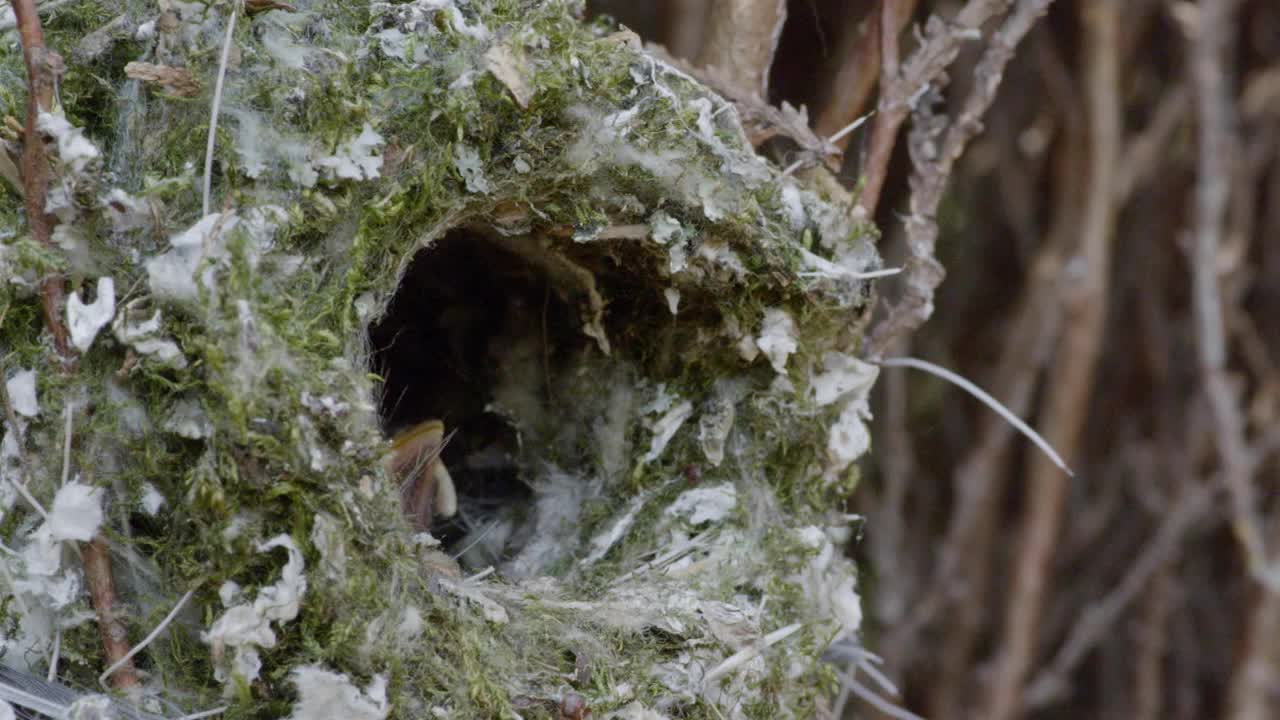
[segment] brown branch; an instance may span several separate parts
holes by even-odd
[[[1280,665],[1280,644],[1275,640],[1280,634],[1280,592],[1265,586],[1253,586],[1244,629],[1240,635],[1242,639],[1239,659],[1232,669],[1227,701],[1227,711],[1222,716],[1234,720],[1267,720],[1275,717],[1275,689],[1278,678],[1277,669]]]
[[[1012,0],[969,0],[951,24],[934,15],[927,20],[923,43],[904,66],[899,66],[898,35],[908,13],[909,0],[885,0],[880,19],[881,70],[880,75],[881,95],[871,135],[870,147],[859,205],[868,217],[874,217],[900,127],[929,86],[943,81],[945,72],[958,55],[961,41],[972,36],[990,19],[1003,12],[1012,4]]]
[[[697,56],[704,38],[710,0],[664,0],[662,8],[662,39],[664,44],[675,57],[691,60]]]
[[[49,180],[49,165],[37,126],[40,113],[52,109],[55,74],[62,65],[61,57],[45,47],[43,33],[34,0],[11,0],[19,30],[29,85],[26,121],[21,164],[25,206],[33,237],[44,246],[52,246],[52,230],[56,220],[45,211]],[[64,294],[63,277],[52,275],[41,280],[41,302],[46,324],[52,334],[56,350],[64,362],[70,362],[72,356],[69,335],[61,315]]]
[[[1206,487],[1192,485],[1188,482],[1175,506],[1166,512],[1158,529],[1138,554],[1122,579],[1104,598],[1089,605],[1072,625],[1070,633],[1051,660],[1028,685],[1025,702],[1029,708],[1037,709],[1057,700],[1069,689],[1069,678],[1087,654],[1108,637],[1120,616],[1149,584],[1152,577],[1171,562],[1176,555],[1186,534],[1212,509],[1212,491]]]
[[[837,52],[839,62],[830,82],[826,97],[815,121],[815,132],[824,137],[830,137],[852,122],[862,114],[875,86],[879,72],[880,48],[879,17],[883,0],[879,0],[863,18],[849,12],[849,28],[844,34]],[[848,146],[849,137],[845,136],[835,143],[842,151]]]
[[[1122,203],[1131,196],[1134,190],[1163,170],[1163,163],[1168,159],[1170,142],[1188,114],[1191,106],[1191,95],[1185,86],[1180,85],[1162,96],[1147,127],[1127,143],[1123,158],[1118,167],[1117,192]]]
[[[1045,13],[1052,0],[1022,0],[1015,11],[994,36],[975,70],[975,84],[962,109],[943,137],[940,150],[935,142],[940,129],[929,117],[927,103],[920,106],[910,142],[914,171],[911,178],[910,214],[905,220],[908,252],[902,299],[889,308],[888,314],[871,332],[866,355],[878,360],[894,338],[918,328],[933,312],[933,292],[943,279],[944,270],[934,257],[938,229],[935,216],[955,163],[969,142],[982,128],[982,118],[994,100],[1005,69],[1016,48],[1038,18]],[[922,74],[921,67],[938,67],[940,72],[957,53],[955,32],[948,30],[944,38],[952,38],[950,49],[942,52],[949,58],[941,67],[918,51],[903,71],[900,77],[913,78]],[[960,13],[963,18],[976,6],[981,5],[985,14],[978,14],[984,22],[1000,3],[979,3],[974,0]],[[930,24],[942,24],[934,17]]]
[[[752,95],[767,99],[769,72],[786,17],[786,0],[712,0],[703,45],[697,56],[697,64],[703,67],[715,68],[727,77],[730,83]]]
[[[1151,588],[1143,604],[1137,641],[1139,651],[1134,667],[1134,701],[1133,720],[1160,720],[1165,692],[1164,669],[1165,656],[1168,651],[1168,631],[1167,627],[1175,590],[1173,569],[1166,567],[1151,581]]]
[[[956,499],[931,585],[935,593],[945,593],[945,597],[927,600],[919,607],[937,613],[951,607],[955,614],[947,613],[949,630],[940,655],[940,677],[933,695],[932,716],[942,717],[960,702],[960,693],[968,688],[974,650],[988,609],[984,599],[993,566],[993,551],[1005,526],[999,506],[1010,474],[1004,469],[1015,433],[1008,423],[993,415],[982,418],[977,442],[959,464],[952,482]],[[1027,415],[1041,374],[1048,363],[1063,320],[1055,290],[1063,261],[1060,245],[1052,240],[1044,247],[1028,275],[1024,299],[1002,347],[1001,359],[991,376],[993,395],[1019,416]],[[1060,205],[1052,237],[1063,237],[1067,228],[1075,227],[1074,216]]]
[[[948,631],[938,656],[938,677],[930,698],[931,716],[942,717],[953,714],[973,685],[970,678],[981,633],[990,612],[984,599],[991,583],[994,550],[1002,540],[1006,527],[1000,504],[1010,477],[1006,468],[1014,432],[1010,425],[992,414],[981,417],[977,441],[958,464],[952,480],[954,503],[928,592],[904,626],[920,628],[945,612]],[[1055,193],[1050,205],[1053,218],[1045,239],[1027,273],[1021,300],[1001,347],[1000,358],[988,382],[994,396],[1018,416],[1027,416],[1037,387],[1058,340],[1063,317],[1059,291],[1066,252],[1079,234],[1079,178],[1085,174],[1084,158],[1073,149],[1083,143],[1083,130],[1077,116],[1073,89],[1060,59],[1044,35],[1034,46],[1042,77],[1049,79],[1051,103],[1063,132],[1050,167]]]
[[[1226,366],[1228,351],[1220,276],[1223,272],[1224,231],[1231,191],[1232,169],[1237,153],[1236,123],[1228,61],[1235,3],[1225,0],[1208,0],[1199,6],[1198,26],[1191,29],[1192,79],[1195,87],[1198,127],[1198,169],[1195,193],[1195,226],[1191,260],[1194,321],[1200,371],[1213,423],[1212,427],[1224,484],[1231,501],[1233,527],[1252,573],[1259,578],[1265,573],[1267,561],[1260,522],[1256,515],[1252,471],[1244,418]]]
[[[1189,29],[1198,125],[1198,172],[1195,190],[1195,229],[1191,261],[1194,318],[1200,371],[1210,412],[1221,477],[1230,501],[1233,528],[1252,576],[1261,582],[1248,615],[1244,644],[1232,673],[1225,716],[1238,720],[1259,720],[1274,716],[1273,694],[1280,663],[1280,589],[1269,563],[1262,522],[1257,513],[1253,455],[1246,436],[1246,419],[1227,368],[1228,344],[1221,275],[1234,269],[1242,257],[1224,252],[1225,232],[1235,166],[1239,159],[1238,121],[1233,100],[1233,42],[1237,3],[1226,0],[1206,0],[1199,5],[1198,23]]]
[[[41,23],[33,0],[11,0],[18,26],[28,78],[28,99],[21,168],[27,217],[33,237],[44,246],[53,247],[52,234],[55,219],[45,211],[50,169],[38,123],[40,113],[52,110],[55,80],[62,67],[60,55],[46,48]],[[96,610],[108,666],[126,656],[129,650],[124,628],[116,616],[116,600],[109,554],[104,538],[100,536],[83,546],[82,559],[93,606]],[[45,322],[66,373],[74,367],[75,357],[62,315],[64,296],[64,278],[58,273],[41,280],[41,303]],[[131,664],[114,675],[114,685],[119,688],[136,686],[139,682]]]
[[[816,130],[822,137],[832,137],[861,116],[881,73],[882,48],[886,21],[897,29],[892,31],[894,42],[914,13],[918,0],[880,0],[863,20],[861,32],[856,27],[847,33],[839,52],[840,62],[830,84],[829,95],[816,121]],[[850,137],[845,135],[834,142],[841,151],[847,148]],[[896,47],[891,50],[896,55]]]
[[[1113,232],[1116,212],[1115,165],[1121,147],[1122,127],[1119,93],[1118,28],[1120,21],[1118,0],[1090,0],[1081,5],[1082,25],[1085,29],[1086,80],[1090,137],[1089,168],[1086,183],[1089,192],[1084,205],[1075,287],[1068,290],[1066,300],[1067,325],[1047,382],[1049,395],[1040,425],[1047,439],[1069,461],[1077,455],[1095,374],[1107,311]],[[1021,714],[1023,684],[1034,657],[1047,585],[1065,505],[1068,480],[1057,468],[1037,454],[1030,459],[1028,476],[1029,494],[1021,528],[1013,573],[1014,583],[1005,616],[1001,647],[981,717],[991,720],[1009,720]]]
[[[118,612],[119,605],[115,591],[108,544],[104,536],[100,533],[90,541],[80,545],[86,580],[97,619],[108,668],[123,659],[122,665],[113,673],[111,682],[115,688],[123,690],[141,685],[132,659],[125,659],[130,651],[126,627]]]

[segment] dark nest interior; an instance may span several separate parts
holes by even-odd
[[[371,370],[381,378],[379,409],[384,431],[389,436],[434,417],[444,422],[447,441],[440,454],[458,490],[458,515],[434,520],[432,531],[452,551],[491,514],[530,504],[533,492],[520,461],[537,455],[524,447],[516,427],[529,419],[513,417],[493,403],[499,383],[530,382],[527,394],[539,398],[543,415],[554,416],[562,404],[576,401],[565,390],[572,382],[571,369],[603,356],[603,344],[584,329],[595,313],[610,341],[610,360],[644,361],[654,358],[652,342],[641,352],[629,351],[636,333],[651,334],[655,324],[670,328],[676,319],[637,268],[652,268],[653,259],[639,256],[637,243],[551,243],[535,237],[505,238],[486,228],[456,228],[414,255],[384,316],[370,326]],[[599,283],[599,293],[585,283]]]
[[[369,328],[372,370],[382,379],[379,410],[384,430],[389,436],[425,420],[438,417],[445,424],[447,441],[441,455],[459,491],[459,515],[436,523],[433,532],[449,546],[465,535],[481,517],[500,505],[526,502],[532,494],[517,465],[518,439],[510,421],[490,407],[499,366],[514,339],[537,334],[542,344],[546,369],[580,344],[573,312],[553,290],[549,276],[488,240],[482,233],[458,229],[415,254],[384,316]]]

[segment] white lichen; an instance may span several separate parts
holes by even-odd
[[[315,164],[326,176],[339,179],[360,180],[369,180],[379,177],[384,158],[374,153],[385,144],[385,139],[366,122],[359,135],[342,143],[332,155],[316,159]]]
[[[117,340],[133,349],[139,355],[151,358],[166,366],[181,369],[187,367],[187,361],[178,345],[164,331],[161,310],[148,307],[145,298],[137,298],[121,307],[112,325],[112,331]]]
[[[693,404],[689,401],[685,400],[667,410],[659,417],[649,423],[649,427],[653,434],[649,450],[643,455],[643,461],[649,463],[659,458],[683,423],[691,417],[693,412]]]
[[[80,298],[79,293],[72,293],[67,301],[66,312],[69,331],[72,343],[81,353],[87,353],[99,331],[111,321],[115,314],[115,292],[113,279],[109,277],[98,278],[97,287],[97,294],[93,303],[85,304]]]
[[[151,294],[158,299],[187,304],[199,301],[201,288],[212,291],[214,270],[210,261],[218,260],[225,256],[225,237],[240,222],[234,214],[210,213],[189,228],[169,238],[171,249],[148,260],[146,266]],[[206,266],[198,279],[196,275],[203,262]]]
[[[755,345],[769,360],[776,373],[785,374],[788,357],[798,350],[798,337],[795,322],[787,311],[777,308],[769,308],[766,312],[758,335],[755,339]]]
[[[464,180],[468,192],[486,194],[491,192],[491,185],[485,174],[483,162],[477,150],[465,144],[454,145],[454,165]]]
[[[272,648],[278,640],[271,624],[282,624],[293,620],[299,612],[301,600],[307,589],[304,560],[300,548],[290,536],[281,534],[255,547],[261,554],[276,548],[285,548],[289,555],[278,582],[260,588],[252,604],[242,603],[229,607],[201,637],[212,647],[215,661],[215,679],[225,683],[228,693],[234,690],[233,676],[239,676],[241,681],[247,683],[256,679],[262,666],[257,648]],[[224,605],[238,595],[238,586],[223,585]],[[227,657],[228,648],[232,656]]]
[[[693,525],[723,522],[730,516],[738,502],[737,490],[731,484],[726,483],[712,486],[695,488],[684,492],[663,511],[667,516],[681,518]]]

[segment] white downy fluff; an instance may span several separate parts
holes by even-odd
[[[311,541],[321,555],[320,565],[325,577],[335,581],[342,581],[346,578],[347,552],[340,526],[337,520],[328,514],[316,513],[311,534]]]
[[[143,491],[140,503],[144,512],[150,516],[155,516],[166,502],[164,497],[155,486],[150,483],[143,484]]]
[[[184,398],[177,401],[172,407],[162,423],[162,429],[188,439],[204,439],[213,435],[213,424],[199,403],[193,398]]]
[[[40,411],[36,391],[36,370],[20,370],[6,381],[6,387],[14,410],[18,415],[30,418],[36,417]]]
[[[289,720],[382,720],[387,717],[389,710],[386,694],[386,679],[381,675],[375,675],[367,688],[362,690],[355,685],[347,675],[331,671],[317,665],[297,667],[292,673],[292,680],[298,691],[299,699],[294,705]]]
[[[224,239],[237,223],[238,219],[234,214],[210,213],[186,230],[170,238],[171,249],[148,260],[146,264],[151,292],[156,298],[181,303],[193,303],[198,300],[200,287],[211,288],[211,270],[207,270],[198,281],[195,275],[203,259],[220,259],[225,252]]]
[[[47,521],[51,536],[55,540],[73,540],[83,542],[91,540],[98,531],[103,521],[102,499],[103,493],[102,489],[72,481],[58,490]]]
[[[54,138],[58,151],[59,160],[77,173],[83,172],[89,163],[100,156],[100,152],[94,144],[84,137],[82,129],[72,126],[66,118],[59,114],[40,112],[37,121],[37,130]]]

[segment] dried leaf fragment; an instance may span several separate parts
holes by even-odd
[[[199,95],[201,88],[199,81],[185,68],[179,68],[163,65],[135,61],[128,63],[125,67],[126,76],[132,79],[136,79],[152,85],[158,85],[168,92],[181,97],[193,97]]]
[[[296,8],[290,4],[273,0],[245,0],[245,13],[251,17],[268,11],[277,9],[289,12],[296,12]]]
[[[528,104],[534,93],[526,77],[525,70],[525,65],[522,60],[508,44],[495,44],[485,53],[486,69],[507,87],[518,105],[523,109],[528,107]]]

